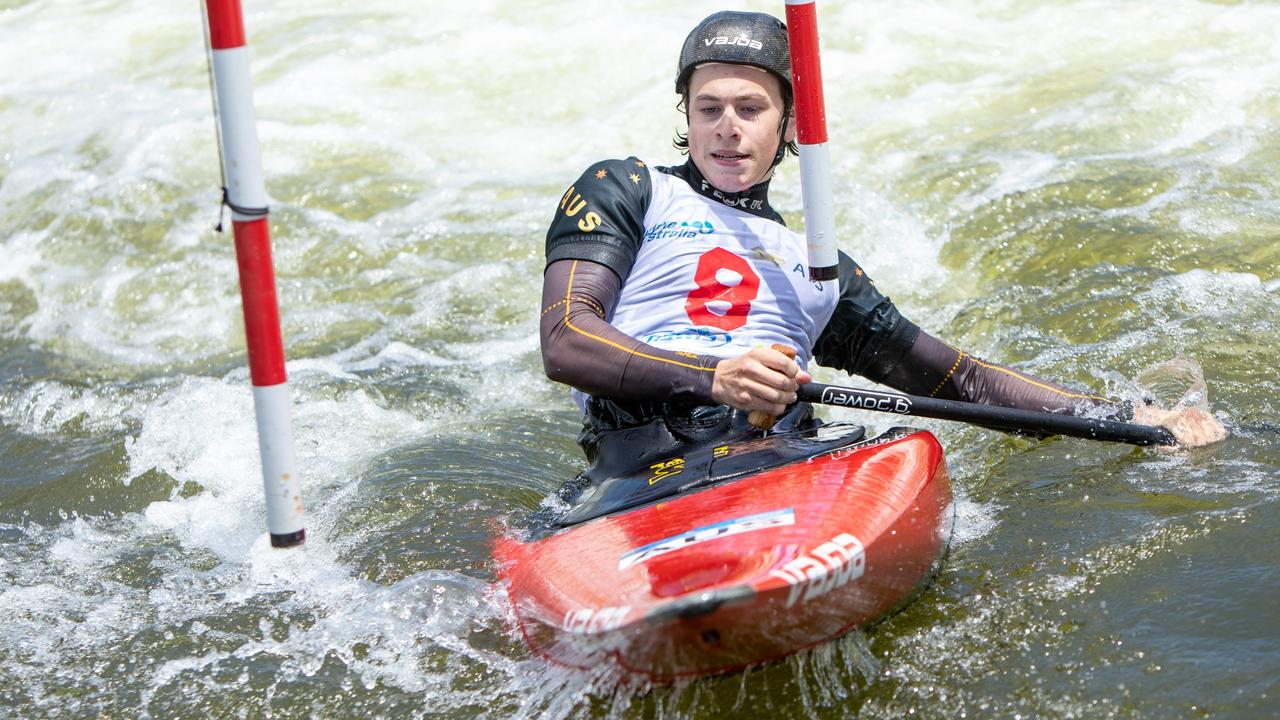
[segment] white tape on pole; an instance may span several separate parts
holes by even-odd
[[[838,252],[836,242],[835,217],[832,193],[830,187],[830,159],[828,142],[814,145],[799,145],[799,153],[804,213],[810,258],[809,262],[811,267],[830,267],[838,265]]]
[[[253,391],[265,490],[269,532],[274,535],[287,535],[304,530],[304,520],[300,479],[296,469],[291,422],[291,402],[287,384],[283,383],[275,386],[253,387]]]
[[[262,166],[258,142],[249,65],[249,47],[243,46],[238,48],[213,51],[214,82],[217,98],[223,146],[223,160],[229,198],[232,205],[251,209],[266,208],[267,204]],[[232,210],[233,219],[241,222],[254,220],[257,216],[244,216]]]

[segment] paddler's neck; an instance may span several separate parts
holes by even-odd
[[[770,205],[768,199],[768,191],[773,172],[772,167],[766,174],[762,181],[740,192],[734,193],[725,192],[712,185],[699,170],[693,160],[689,158],[684,165],[672,169],[672,173],[683,179],[697,192],[730,207],[734,207],[749,213],[771,219],[777,219],[778,215]]]

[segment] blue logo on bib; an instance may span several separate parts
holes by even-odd
[[[645,242],[671,238],[694,238],[700,235],[714,234],[715,230],[710,221],[676,221],[672,220],[658,223],[648,228],[645,234]]]
[[[642,340],[646,343],[656,345],[663,342],[692,341],[711,347],[717,347],[730,344],[732,337],[729,333],[717,332],[702,328],[690,328],[676,331],[660,331],[649,335]]]

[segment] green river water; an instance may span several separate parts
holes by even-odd
[[[573,402],[542,375],[537,336],[543,234],[562,191],[592,161],[635,154],[655,165],[680,162],[669,142],[682,123],[670,88],[677,49],[688,27],[722,5],[702,1],[391,3],[245,2],[308,533],[303,550],[269,549],[231,237],[216,234],[219,174],[198,3],[0,0],[0,464],[0,718],[567,718],[1271,718],[1280,710],[1280,393],[1275,358],[1280,330],[1280,5],[1265,2],[953,0],[819,3],[840,243],[917,324],[972,352],[1094,391],[1180,400],[1200,367],[1207,392],[1189,390],[1230,428],[1226,442],[1174,454],[1069,439],[1034,440],[928,421],[947,449],[959,516],[950,555],[933,587],[891,620],[785,663],[669,689],[639,689],[545,665],[508,632],[488,541],[582,467]],[[774,184],[774,201],[794,227],[802,223],[797,164],[788,161]],[[883,430],[898,419],[829,411]],[[782,15],[783,2],[742,4]]]

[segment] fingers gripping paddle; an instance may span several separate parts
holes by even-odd
[[[797,391],[798,399],[814,403],[973,423],[1001,430],[1063,435],[1088,439],[1143,445],[1177,445],[1176,439],[1167,428],[1107,420],[923,397],[884,391],[877,391],[815,383],[802,385]]]
[[[753,426],[759,429],[768,430],[772,428],[777,421],[776,417],[764,411],[758,410],[752,410],[748,416],[748,422]],[[796,356],[796,350],[792,347],[780,344],[773,344],[770,348],[783,354],[789,359],[794,360]]]

